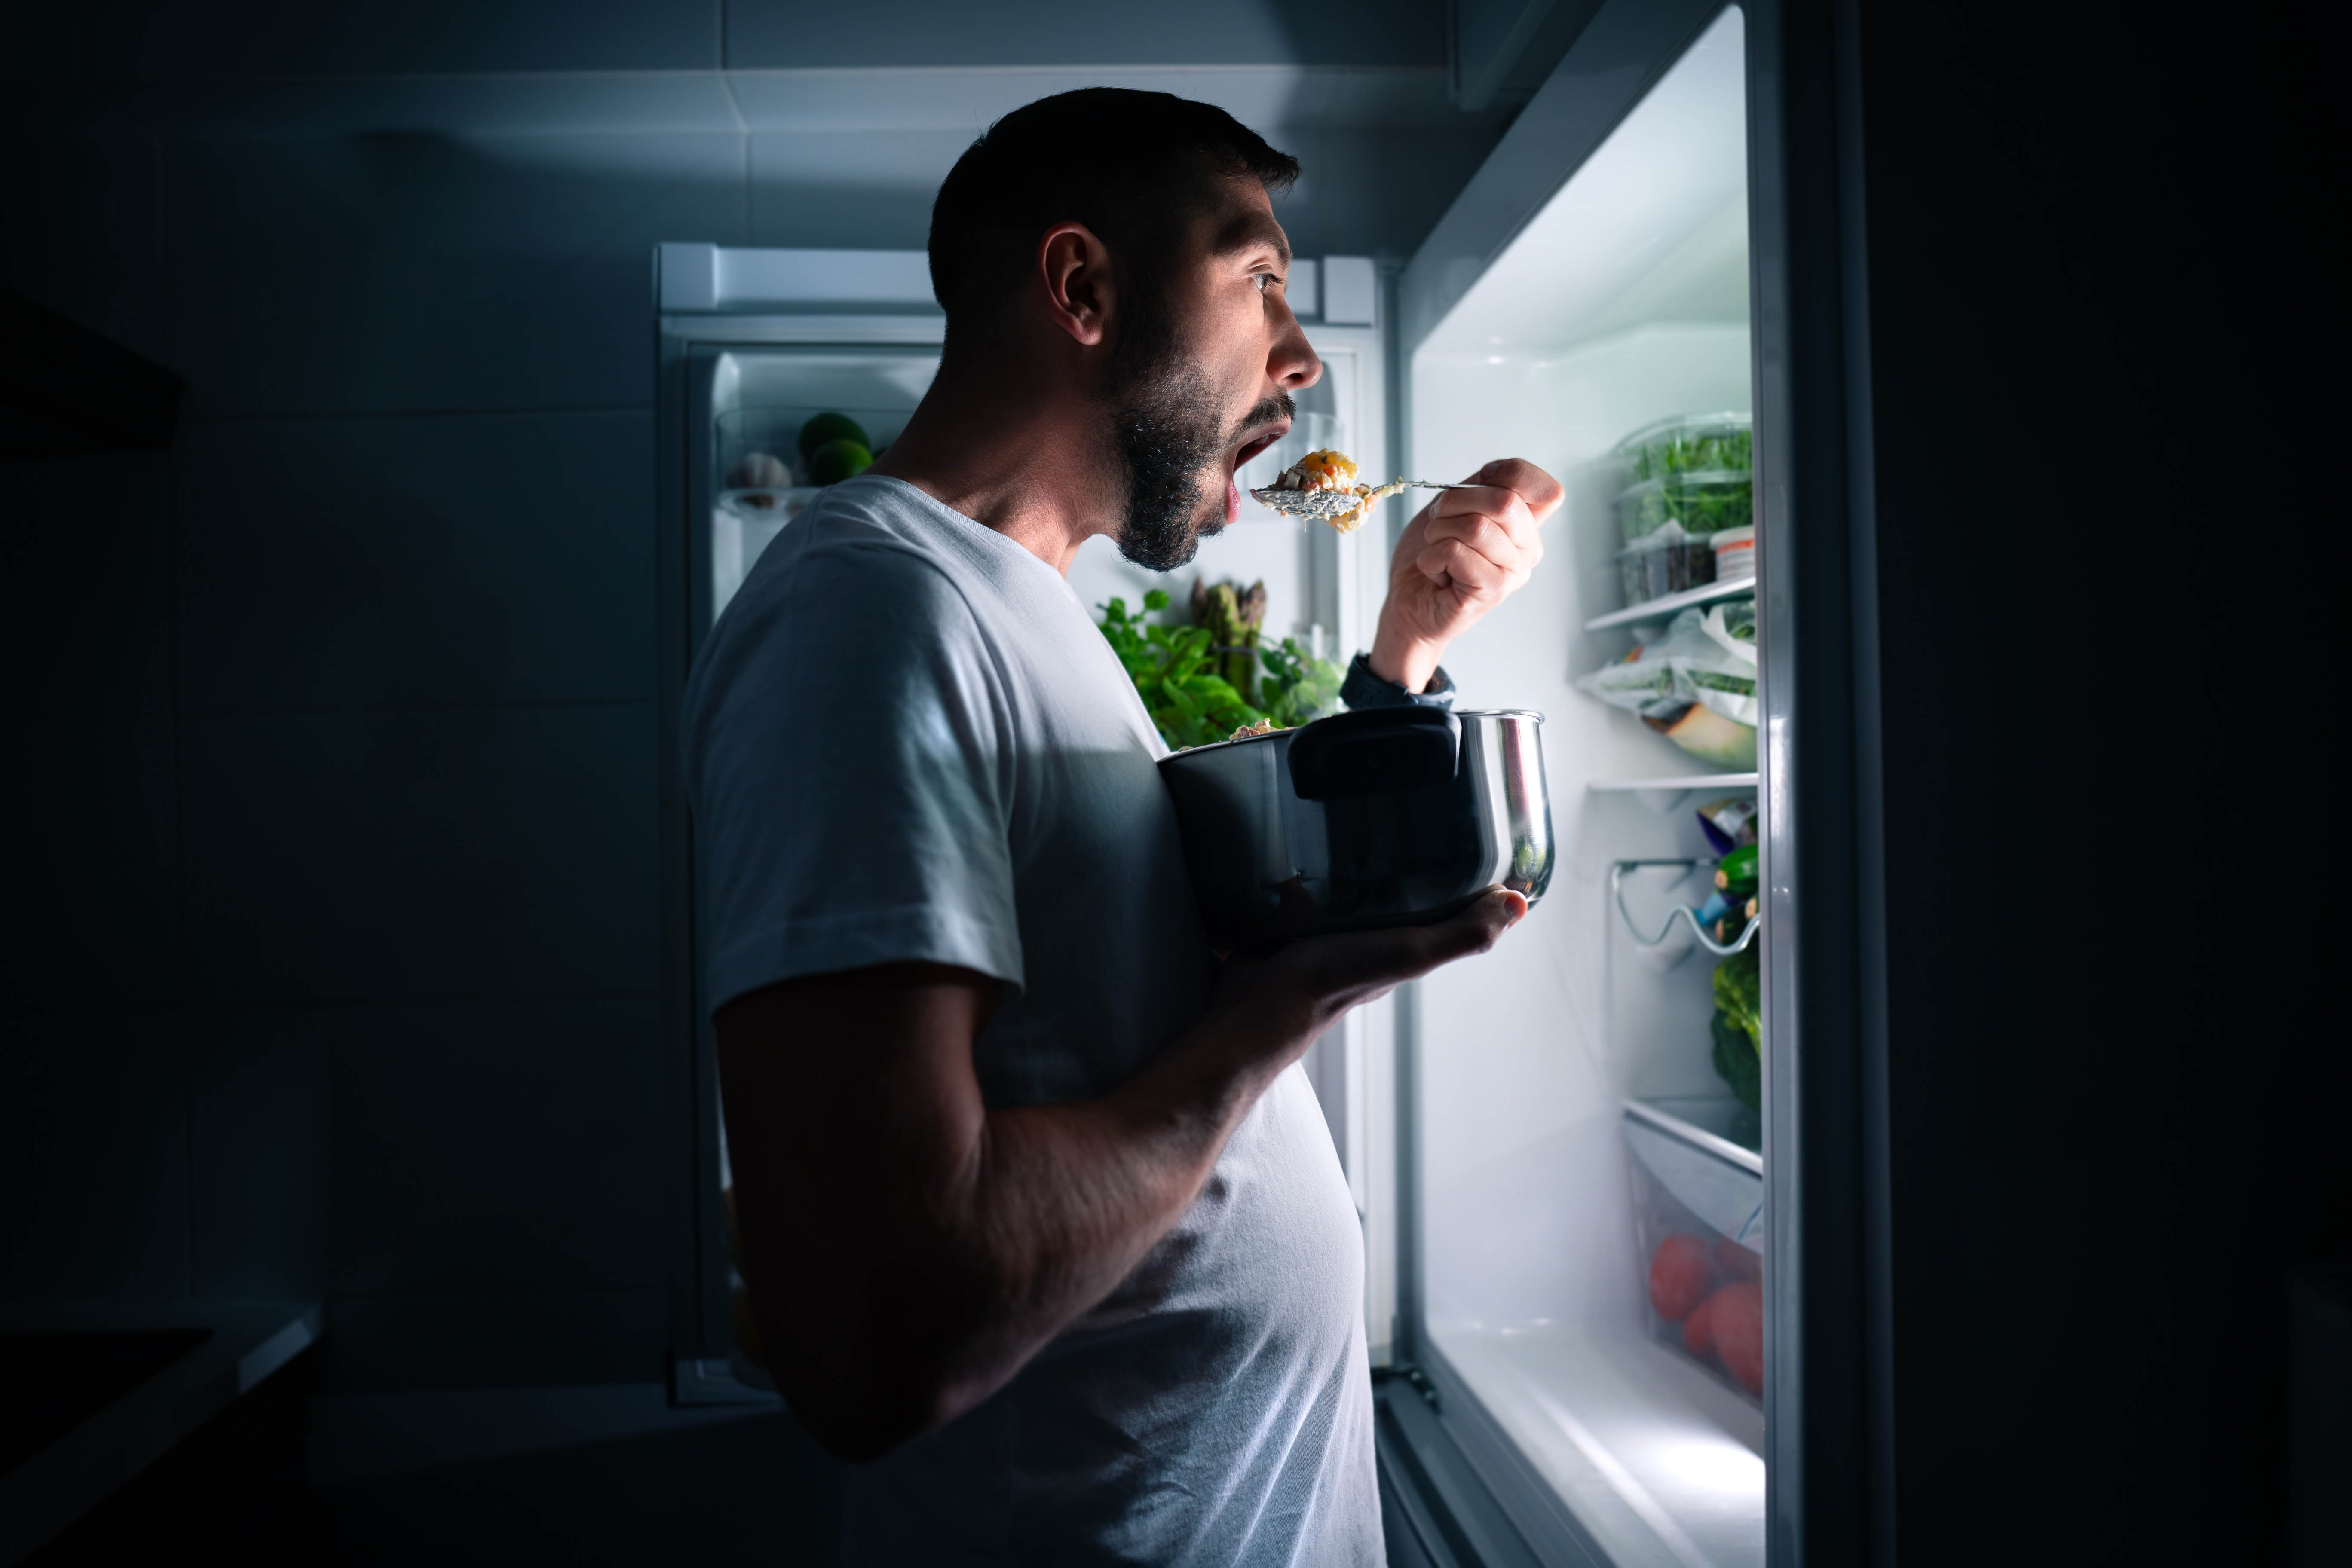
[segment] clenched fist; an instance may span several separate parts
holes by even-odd
[[[1490,461],[1465,482],[1473,487],[1443,491],[1403,530],[1392,559],[1389,591],[1368,659],[1373,673],[1418,694],[1428,684],[1447,644],[1526,581],[1544,553],[1539,527],[1564,497],[1561,485],[1544,470],[1520,458]]]

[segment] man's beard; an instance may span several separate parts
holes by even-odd
[[[1222,430],[1217,397],[1199,364],[1181,352],[1168,316],[1156,299],[1131,321],[1113,359],[1108,393],[1114,441],[1126,479],[1125,507],[1115,540],[1126,559],[1150,570],[1166,572],[1192,562],[1202,536],[1221,532],[1225,523],[1223,493],[1205,497],[1206,478],[1228,444],[1251,428],[1289,414],[1294,405],[1286,394],[1264,401],[1248,412],[1229,434]]]

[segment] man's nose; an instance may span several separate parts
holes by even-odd
[[[1319,381],[1323,372],[1322,362],[1310,346],[1303,330],[1293,318],[1277,345],[1274,362],[1270,367],[1275,381],[1286,391],[1303,390]]]

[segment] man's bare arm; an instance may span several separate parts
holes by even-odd
[[[1208,1015],[1115,1092],[1095,1101],[991,1112],[982,1104],[971,1053],[998,986],[972,971],[931,965],[894,965],[783,983],[730,1002],[716,1018],[739,1223],[772,1369],[795,1411],[827,1447],[846,1458],[873,1458],[972,1407],[1127,1275],[1193,1201],[1228,1136],[1266,1086],[1347,1009],[1454,958],[1486,949],[1526,908],[1518,895],[1499,891],[1439,925],[1295,941],[1269,956],[1228,959]]]

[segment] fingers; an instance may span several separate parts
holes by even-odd
[[[1521,458],[1504,458],[1488,462],[1468,478],[1469,483],[1510,490],[1523,500],[1535,521],[1539,522],[1559,507],[1565,491],[1559,481],[1537,465]]]
[[[1508,570],[1529,570],[1541,559],[1544,548],[1539,526],[1520,498],[1502,490],[1447,491],[1443,501],[1454,504],[1433,514],[1423,534],[1426,543],[1456,538]]]
[[[1400,548],[1412,547],[1416,566],[1430,580],[1442,586],[1460,585],[1486,601],[1498,601],[1529,578],[1544,554],[1538,518],[1521,497],[1507,489],[1489,487],[1444,492],[1423,514],[1418,539],[1400,540]]]
[[[1435,585],[1454,588],[1473,600],[1488,604],[1500,601],[1527,575],[1507,570],[1459,540],[1447,540],[1426,547],[1415,560],[1416,568]]]
[[[1455,959],[1490,949],[1502,933],[1528,913],[1528,901],[1516,892],[1498,887],[1489,890],[1455,915],[1436,924],[1307,939],[1287,949],[1313,967],[1308,983],[1327,996],[1345,996],[1353,1001],[1356,991],[1387,988],[1424,974]]]

